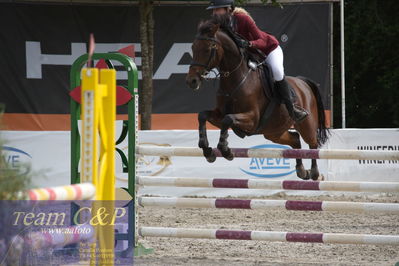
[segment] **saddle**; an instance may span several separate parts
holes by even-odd
[[[259,66],[260,77],[262,81],[264,92],[266,97],[269,99],[277,98],[278,102],[278,103],[282,103],[282,97],[279,92],[275,87],[275,82],[271,68],[268,64],[262,63],[262,64],[263,65]],[[295,90],[290,86],[289,85],[290,97],[293,103],[295,103],[297,99],[297,96]]]

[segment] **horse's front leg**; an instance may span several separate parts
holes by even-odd
[[[224,117],[221,122],[221,130],[219,142],[217,146],[221,153],[223,157],[229,160],[233,160],[234,155],[231,150],[228,146],[228,129],[234,126],[242,130],[243,131],[250,132],[255,129],[254,117],[249,113],[241,113],[237,114],[229,114]]]
[[[199,141],[198,146],[203,150],[203,154],[207,161],[211,163],[215,161],[216,160],[216,156],[213,151],[213,150],[209,145],[206,128],[206,122],[211,120],[212,124],[220,124],[221,118],[215,111],[211,111],[209,110],[207,111],[203,111],[198,114],[199,128]]]

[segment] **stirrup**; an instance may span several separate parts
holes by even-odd
[[[295,117],[292,117],[295,122],[298,123],[302,122],[304,119],[308,117],[309,113],[308,111],[300,106],[296,105],[294,105],[293,108],[293,116]],[[296,117],[295,113],[296,114],[300,114],[302,116],[300,117]]]
[[[304,108],[296,104],[293,104],[293,107],[299,110],[305,112],[308,116],[309,114],[309,112]]]

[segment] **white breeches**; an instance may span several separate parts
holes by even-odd
[[[271,66],[272,71],[275,81],[279,81],[283,80],[284,76],[283,56],[283,52],[280,46],[279,46],[271,52],[269,54],[265,60],[266,63]]]

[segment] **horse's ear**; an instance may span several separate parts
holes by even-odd
[[[205,21],[204,20],[200,20],[199,24],[198,22],[197,31],[199,32],[201,28],[202,28],[205,23]]]
[[[210,36],[215,36],[216,32],[219,30],[220,26],[220,24],[214,24],[211,28],[210,34],[212,35]]]

